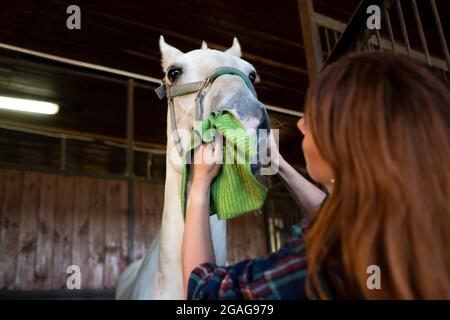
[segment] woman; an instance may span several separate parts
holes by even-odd
[[[297,202],[312,213],[316,212],[309,226],[304,231],[297,225],[293,238],[278,251],[265,258],[244,261],[230,267],[219,267],[215,265],[208,220],[209,186],[221,165],[194,164],[191,190],[189,195],[182,251],[184,281],[189,298],[232,299],[270,298],[275,299],[320,298],[445,299],[450,299],[450,95],[448,86],[436,78],[427,67],[406,57],[380,53],[364,53],[345,57],[328,67],[311,82],[306,98],[305,117],[297,123],[304,137],[302,145],[309,175],[327,188],[329,195],[322,204],[325,195],[302,177],[283,160],[280,161],[280,175],[287,184]],[[372,265],[378,267],[381,288],[368,285]],[[202,146],[197,152],[219,154],[210,146]]]

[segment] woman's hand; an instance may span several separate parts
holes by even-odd
[[[194,159],[191,170],[190,183],[186,212],[186,216],[182,247],[182,260],[183,282],[185,292],[187,295],[187,288],[189,277],[193,269],[199,265],[206,262],[215,263],[215,255],[213,247],[211,235],[209,214],[210,208],[210,184],[219,172],[222,161],[222,146],[221,139],[216,139],[215,143],[200,145],[194,153]]]
[[[223,154],[222,145],[218,138],[215,143],[205,144],[201,144],[195,151],[193,164],[191,170],[192,170],[191,174],[192,184],[194,186],[199,186],[208,187],[217,175],[220,169],[222,161]]]
[[[286,164],[284,159],[279,151],[277,143],[273,135],[273,131],[272,129],[268,137],[267,146],[267,155],[270,159],[270,163],[269,164],[270,166],[274,166],[279,169]]]

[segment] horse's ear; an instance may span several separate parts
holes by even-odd
[[[184,53],[182,52],[176,48],[166,43],[163,36],[161,35],[160,37],[159,44],[162,57],[161,64],[164,72],[170,64],[178,57]]]
[[[240,58],[241,56],[241,47],[239,43],[239,42],[236,37],[234,37],[232,46],[227,50],[225,52],[232,55],[237,57]]]
[[[201,50],[205,50],[208,49],[208,46],[206,42],[204,41],[202,41],[202,43]]]

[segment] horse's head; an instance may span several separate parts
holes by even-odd
[[[162,55],[162,66],[165,74],[164,81],[168,90],[168,97],[173,102],[174,115],[168,110],[168,156],[172,159],[171,163],[177,171],[181,172],[181,165],[174,162],[174,158],[178,158],[177,145],[173,138],[174,133],[179,135],[185,147],[188,143],[195,121],[205,117],[212,111],[219,111],[223,109],[230,109],[244,126],[248,133],[255,136],[255,148],[266,143],[266,138],[269,131],[269,120],[265,107],[257,98],[252,85],[260,80],[255,69],[251,64],[240,58],[241,50],[238,40],[235,38],[231,47],[224,52],[207,48],[205,41],[200,49],[185,53],[166,43],[162,35],[159,42]],[[252,165],[252,169],[255,174],[261,166],[259,162]],[[213,75],[212,81],[204,83]],[[175,124],[178,130],[174,132]],[[175,89],[172,93],[170,88]]]

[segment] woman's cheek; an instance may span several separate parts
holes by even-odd
[[[302,142],[302,147],[306,163],[308,171],[310,170],[312,165],[314,162],[314,152],[311,140],[308,136],[309,135],[305,135]],[[312,172],[309,172],[310,176]]]
[[[306,168],[311,178],[320,183],[323,183],[323,179],[322,175],[325,168],[321,168],[323,160],[315,144],[310,135],[306,134],[304,137],[302,144],[303,151],[306,163]]]

